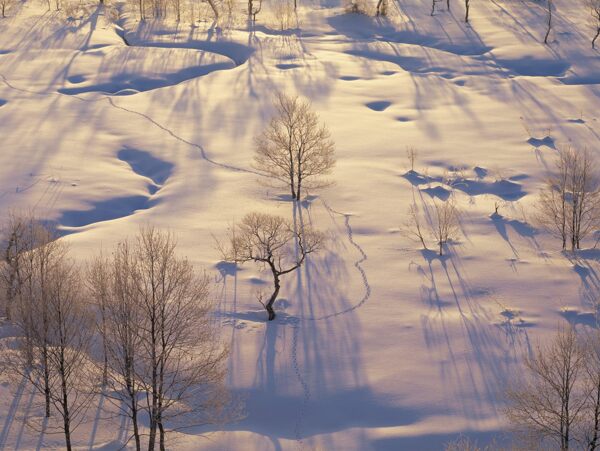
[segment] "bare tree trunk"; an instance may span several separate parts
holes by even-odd
[[[276,300],[280,290],[280,280],[278,272],[273,264],[270,265],[274,280],[274,290],[271,296],[266,304],[264,305],[266,310],[268,313],[268,320],[271,321],[275,319],[276,315],[273,306]]]
[[[129,397],[130,409],[130,413],[132,422],[136,451],[140,451],[141,445],[138,423],[138,409],[136,397],[136,393],[134,389],[134,383],[130,375],[126,380],[126,386]]]
[[[548,15],[547,30],[544,40],[544,44],[548,44],[548,40],[552,27],[552,12],[553,0],[547,0],[548,11]]]
[[[67,370],[65,366],[64,357],[64,349],[61,349],[60,354],[60,358],[59,371],[61,380],[62,402],[61,400],[62,408],[63,424],[67,451],[71,451],[71,440],[70,417],[69,404],[67,386]]]
[[[48,358],[47,351],[48,350],[44,349],[42,355],[43,364],[44,370],[44,385],[45,407],[45,415],[48,419],[50,416],[50,394],[51,396],[49,380],[50,374],[49,376]]]
[[[465,22],[468,23],[469,23],[469,18],[470,4],[470,0],[465,0]]]
[[[592,48],[595,49],[595,44],[597,39],[600,35],[600,27],[598,27],[595,35],[592,41]]]
[[[598,442],[599,438],[598,435],[600,428],[600,378],[597,379],[596,386],[596,396],[594,400],[594,406],[593,417],[594,421],[593,430],[593,434],[588,447],[589,451],[595,451],[598,447]]]
[[[160,451],[166,451],[165,442],[165,431],[164,426],[162,421],[161,419],[158,423],[159,431],[159,437]]]
[[[215,21],[219,19],[219,12],[214,1],[215,0],[207,0],[210,6],[213,11],[215,17]]]

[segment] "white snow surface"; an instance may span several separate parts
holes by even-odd
[[[225,426],[186,430],[172,436],[171,450],[437,450],[461,433],[485,442],[505,429],[502,394],[505,383],[521,371],[521,357],[566,320],[582,325],[593,323],[592,299],[598,294],[597,251],[583,251],[577,261],[560,252],[559,243],[530,223],[536,197],[560,144],[598,149],[600,59],[589,43],[593,33],[583,1],[556,0],[555,27],[548,46],[542,44],[546,15],[542,3],[515,0],[472,2],[471,25],[465,25],[460,1],[430,17],[428,1],[395,0],[390,19],[347,14],[341,4],[300,2],[299,29],[280,33],[259,17],[255,31],[218,29],[208,24],[138,22],[134,14],[124,13],[116,25],[99,8],[83,19],[69,21],[32,0],[26,0],[0,21],[0,210],[33,208],[38,216],[59,222],[74,255],[84,260],[136,233],[140,226],[149,223],[176,233],[181,253],[213,277],[222,339],[231,346],[228,385],[245,403],[245,418]],[[273,113],[272,94],[279,91],[307,97],[333,133],[338,161],[330,188],[312,194],[302,206],[294,207],[285,192],[264,186],[252,169],[253,139]],[[249,264],[234,271],[221,263],[211,234],[222,236],[228,225],[254,209],[286,216],[328,232],[327,249],[311,257],[300,272],[285,277],[276,321],[268,323],[253,293],[270,282],[268,275]],[[0,388],[0,449],[61,449],[61,434],[42,433],[28,424],[42,414],[37,396],[26,383],[4,374]],[[398,233],[410,203],[446,197],[453,192],[461,209],[462,238],[450,244],[448,256],[440,259]],[[103,420],[102,400],[97,398],[74,436],[78,449],[120,450],[129,434],[127,423],[115,418]],[[407,145],[419,150],[414,173],[408,173]],[[10,347],[11,328],[0,327],[1,346]],[[491,215],[498,201],[504,202],[499,215]]]

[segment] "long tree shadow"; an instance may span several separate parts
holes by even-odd
[[[440,379],[444,381],[452,399],[460,400],[464,417],[476,424],[481,418],[496,418],[502,405],[503,393],[512,373],[518,366],[523,354],[528,352],[529,342],[526,329],[511,322],[498,323],[499,317],[494,312],[490,294],[484,289],[475,289],[469,284],[459,257],[453,247],[453,252],[442,259],[430,254],[424,256],[426,266],[413,261],[411,265],[423,278],[424,283],[421,288],[421,297],[430,307],[429,312],[421,317],[425,342],[432,354],[446,357],[439,359]]]

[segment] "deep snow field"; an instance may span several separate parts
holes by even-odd
[[[464,7],[457,0],[431,17],[429,1],[394,0],[389,20],[348,14],[341,3],[300,3],[298,29],[281,33],[262,12],[252,33],[243,23],[230,29],[217,29],[209,22],[168,24],[151,21],[142,23],[122,5],[118,26],[96,7],[84,19],[67,21],[63,12],[47,12],[45,4],[29,0],[19,3],[0,23],[0,210],[33,209],[38,216],[59,222],[75,256],[84,260],[136,233],[140,225],[151,223],[177,234],[180,251],[212,276],[223,340],[231,346],[228,386],[245,401],[245,418],[204,437],[209,428],[180,432],[170,447],[179,450],[438,450],[462,433],[485,443],[503,432],[502,391],[506,382],[521,370],[521,356],[552,334],[561,321],[594,324],[594,300],[600,292],[597,251],[582,251],[578,261],[560,251],[560,243],[534,227],[530,217],[540,188],[560,144],[599,149],[600,57],[589,45],[593,33],[583,1],[556,0],[555,27],[547,47],[543,43],[545,16],[543,4],[527,0],[472,1],[470,26],[463,23]],[[252,170],[253,141],[272,113],[272,94],[279,91],[309,98],[335,139],[337,160],[332,187],[314,193],[297,209],[284,191],[266,187]],[[312,256],[299,273],[285,277],[276,320],[269,324],[253,293],[270,280],[249,263],[235,271],[220,263],[212,235],[222,236],[229,224],[256,209],[310,223],[330,236],[326,250]],[[64,443],[61,434],[43,434],[26,424],[43,414],[31,385],[4,375],[0,387],[0,449],[57,449]],[[461,236],[441,259],[399,233],[409,205],[453,194],[461,210]],[[129,426],[119,418],[104,420],[103,399],[97,399],[74,437],[80,449],[120,450]],[[414,174],[408,174],[407,145],[419,150]],[[9,340],[10,327],[1,327],[0,340]],[[500,201],[499,215],[491,216]]]

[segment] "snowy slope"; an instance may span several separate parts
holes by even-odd
[[[223,339],[231,345],[229,385],[246,402],[246,418],[204,438],[204,429],[180,433],[171,449],[246,450],[320,449],[325,450],[435,450],[462,432],[485,441],[503,429],[501,388],[520,368],[519,358],[565,319],[588,324],[598,286],[596,252],[586,252],[576,264],[559,251],[558,243],[529,224],[536,196],[560,144],[598,148],[597,122],[600,57],[590,49],[590,29],[583,3],[556,0],[557,16],[550,47],[542,44],[545,16],[541,4],[519,1],[473,2],[470,27],[462,23],[462,4],[430,16],[427,1],[398,0],[388,20],[348,14],[337,4],[308,4],[301,6],[299,31],[281,34],[263,22],[253,34],[240,29],[216,31],[208,25],[140,23],[126,11],[116,26],[99,9],[82,21],[69,22],[32,1],[22,3],[0,26],[0,208],[29,208],[61,224],[75,255],[84,259],[135,233],[138,227],[149,222],[176,232],[182,253],[213,275]],[[252,169],[253,139],[271,113],[271,94],[279,90],[308,97],[335,138],[338,158],[333,187],[315,194],[302,208],[295,208],[282,192],[263,186]],[[250,264],[232,272],[221,267],[211,234],[221,235],[231,222],[254,210],[268,211],[309,223],[332,236],[326,250],[312,257],[300,273],[286,277],[277,320],[267,324],[253,293],[270,280]],[[461,208],[462,238],[444,259],[425,252],[398,232],[411,202],[446,196],[453,192]],[[0,389],[0,449],[60,448],[63,439],[25,426],[24,418],[40,415],[31,387],[5,377]],[[75,432],[81,448],[118,449],[128,427],[117,420],[97,422],[98,405],[93,405],[88,422]],[[407,145],[419,150],[414,174],[408,174]],[[0,335],[8,346],[10,331],[3,325]],[[501,200],[500,215],[490,216]]]

